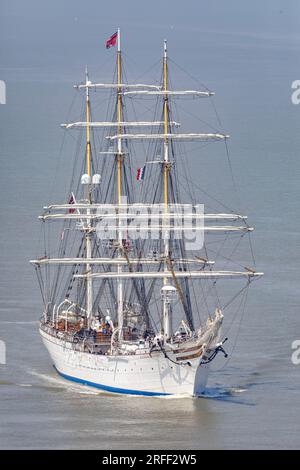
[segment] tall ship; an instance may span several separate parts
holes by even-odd
[[[66,132],[75,131],[79,141],[67,199],[62,203],[45,206],[40,217],[43,232],[44,250],[37,259],[31,261],[35,268],[42,294],[44,308],[38,329],[56,370],[62,377],[106,392],[150,396],[182,394],[196,396],[202,394],[206,387],[210,365],[219,352],[227,357],[223,344],[226,339],[221,331],[225,309],[229,316],[231,302],[247,291],[251,282],[263,274],[250,267],[234,269],[233,250],[227,252],[224,240],[233,239],[240,241],[254,229],[247,224],[247,218],[231,210],[222,212],[206,211],[203,204],[182,191],[197,181],[198,174],[191,175],[190,183],[183,179],[189,157],[188,144],[193,143],[226,142],[229,136],[221,132],[186,133],[180,131],[182,124],[174,119],[176,100],[193,99],[193,104],[209,98],[214,94],[208,89],[175,90],[170,86],[168,47],[164,40],[161,81],[155,84],[127,83],[123,69],[120,29],[106,43],[107,48],[114,47],[117,53],[115,74],[112,83],[91,82],[86,68],[85,81],[75,86],[83,101],[83,113],[80,121],[63,124]],[[144,99],[155,109],[151,121],[139,119],[136,107]],[[224,251],[225,269],[213,258],[210,240],[222,236],[218,253]],[[105,121],[93,117],[102,113],[98,104],[94,109],[92,100],[102,92],[108,103]],[[218,291],[220,285],[220,291],[228,294],[225,306]],[[237,292],[232,286],[238,282]]]

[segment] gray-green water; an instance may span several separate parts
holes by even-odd
[[[299,448],[300,418],[300,367],[291,363],[291,342],[300,338],[299,300],[300,219],[299,215],[300,181],[299,134],[300,106],[293,105],[290,98],[292,81],[300,78],[300,7],[296,1],[252,2],[246,6],[240,2],[211,2],[192,2],[191,11],[183,11],[181,2],[172,2],[172,11],[162,4],[158,22],[154,1],[146,20],[138,3],[133,0],[131,11],[117,1],[120,16],[116,17],[116,8],[89,1],[84,8],[77,2],[46,2],[43,7],[33,0],[25,2],[1,1],[1,55],[0,78],[7,84],[7,105],[0,105],[1,212],[0,337],[7,346],[7,365],[0,365],[0,448],[7,448],[272,448]],[[127,64],[132,66],[133,77],[143,72],[160,57],[162,39],[168,37],[171,57],[217,93],[216,104],[224,126],[232,136],[230,144],[231,161],[243,209],[256,229],[253,239],[258,267],[266,276],[250,290],[247,307],[232,356],[225,368],[222,358],[213,363],[206,399],[167,399],[108,396],[65,382],[56,375],[37,332],[37,321],[41,312],[41,303],[34,273],[27,261],[35,255],[39,236],[39,224],[36,218],[45,203],[60,200],[64,194],[65,172],[69,171],[68,154],[58,157],[62,136],[58,124],[64,122],[73,97],[72,84],[80,80],[85,63],[89,64],[94,78],[108,80],[102,71],[113,62],[114,51],[105,51],[103,43],[119,24],[122,28]],[[199,182],[224,201],[229,201],[225,186],[217,185],[224,169],[215,161],[193,159],[192,164],[199,173]],[[228,352],[232,351],[235,340],[234,334],[228,343]]]

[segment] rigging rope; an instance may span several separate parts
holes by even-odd
[[[236,347],[242,322],[245,313],[246,307],[246,302],[248,294],[248,288],[245,293],[244,298],[241,302],[233,319],[227,331],[228,332],[232,326],[235,319],[239,311],[240,306],[242,305],[242,301],[244,300],[243,306],[242,308],[242,312],[238,326],[232,349],[230,353],[228,354],[228,358],[225,362],[220,368],[216,369],[211,369],[215,372],[218,372],[224,369],[227,365],[231,359]],[[245,288],[249,287],[249,284],[245,287]]]

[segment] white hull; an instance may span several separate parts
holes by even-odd
[[[209,364],[201,364],[202,355],[195,358],[189,358],[194,355],[186,352],[186,360],[176,364],[176,355],[167,353],[170,359],[166,358],[162,352],[154,352],[150,354],[139,354],[114,356],[93,354],[72,349],[71,343],[53,336],[41,329],[40,332],[44,343],[53,361],[55,368],[64,378],[109,392],[118,393],[150,396],[176,394],[187,394],[195,397],[204,391],[207,381],[209,369]]]

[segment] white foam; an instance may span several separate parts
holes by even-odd
[[[41,379],[49,383],[54,386],[58,386],[63,387],[66,391],[79,393],[80,394],[98,395],[100,393],[84,385],[80,385],[80,384],[77,385],[59,376],[55,376],[44,374],[34,371],[29,371],[30,374],[40,378]]]

